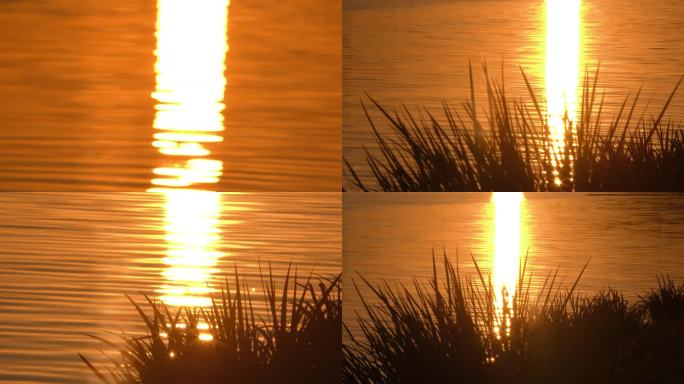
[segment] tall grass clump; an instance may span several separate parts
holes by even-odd
[[[354,286],[362,301],[362,314],[357,314],[359,334],[352,334],[348,327],[344,344],[343,383],[419,383],[423,382],[476,383],[674,383],[684,381],[684,352],[681,347],[684,325],[681,309],[684,304],[684,284],[676,285],[668,278],[663,278],[659,287],[631,304],[617,291],[610,289],[588,295],[581,295],[575,290],[584,268],[570,288],[563,288],[558,281],[558,270],[548,275],[539,289],[531,290],[531,277],[523,263],[515,291],[497,309],[495,290],[490,279],[479,270],[476,279],[470,279],[455,269],[444,255],[443,273],[438,274],[433,256],[433,278],[427,282],[416,281],[410,286],[374,285],[361,277],[361,283],[371,292],[365,297],[359,285]]]
[[[332,383],[341,381],[341,341],[342,333],[340,276],[314,278],[310,276],[304,281],[299,281],[296,271],[292,277],[289,268],[283,286],[277,290],[271,271],[261,274],[261,284],[265,293],[262,299],[253,298],[245,279],[239,277],[236,269],[234,284],[230,285],[227,279],[219,297],[212,297],[212,306],[204,308],[171,308],[144,295],[148,310],[128,297],[148,329],[145,336],[120,335],[119,343],[95,336],[105,346],[119,350],[118,357],[105,353],[110,365],[97,366],[84,356],[78,354],[95,375],[104,383],[130,384],[183,383],[203,384],[214,383]],[[255,312],[259,303],[265,306],[266,315],[260,316]]]
[[[365,191],[669,191],[684,191],[684,128],[666,118],[666,112],[682,80],[678,82],[657,116],[647,117],[643,113],[637,118],[636,107],[640,92],[632,98],[626,97],[614,118],[605,119],[604,96],[597,93],[598,68],[593,76],[585,73],[576,121],[571,121],[567,115],[563,118],[564,147],[562,151],[554,151],[547,117],[522,68],[521,73],[528,90],[528,99],[508,97],[503,84],[490,77],[485,63],[484,69],[487,103],[482,114],[476,107],[472,69],[470,73],[471,100],[458,109],[444,102],[442,120],[429,111],[417,115],[404,107],[402,112],[391,112],[368,95],[371,105],[383,116],[390,133],[379,130],[366,105],[362,102],[363,109],[372,129],[378,151],[371,151],[364,146],[366,162],[371,178],[362,177],[348,160],[344,160],[350,180],[356,188]]]

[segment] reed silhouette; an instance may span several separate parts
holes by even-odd
[[[354,336],[346,325],[346,338],[344,344],[343,383],[420,383],[424,382],[479,383],[674,383],[684,382],[684,352],[681,348],[684,337],[684,284],[677,285],[668,277],[658,278],[658,286],[631,304],[617,291],[610,289],[587,296],[575,292],[584,268],[570,288],[563,288],[558,282],[558,269],[548,275],[541,287],[533,293],[530,287],[531,277],[526,271],[526,261],[522,262],[516,288],[508,300],[505,292],[502,308],[495,305],[496,292],[490,279],[483,275],[473,258],[478,274],[474,280],[457,271],[444,254],[443,273],[438,274],[433,254],[433,278],[427,282],[415,281],[412,286],[373,285],[361,276],[361,283],[371,291],[366,297],[355,283],[357,293],[362,297],[363,315],[357,321],[361,333]]]
[[[372,151],[364,147],[366,163],[372,177],[361,177],[354,165],[344,158],[347,176],[354,187],[364,191],[655,191],[684,191],[684,128],[665,117],[667,110],[681,83],[681,78],[657,116],[646,117],[644,112],[636,119],[636,109],[640,91],[632,98],[626,97],[614,118],[607,120],[604,116],[604,95],[597,95],[598,67],[592,76],[586,70],[576,119],[572,122],[567,115],[563,118],[564,145],[562,150],[554,150],[547,118],[522,68],[521,73],[527,87],[529,100],[509,97],[502,84],[491,77],[485,63],[484,70],[487,101],[483,120],[476,107],[472,68],[470,72],[471,100],[458,109],[444,102],[442,122],[428,110],[417,115],[404,107],[402,112],[391,112],[367,94],[370,103],[383,117],[389,128],[389,133],[380,132],[364,101],[362,105],[373,132],[378,151]]]
[[[281,289],[277,290],[271,271],[261,273],[261,282],[264,293],[263,302],[267,314],[263,318],[255,313],[255,305],[259,304],[247,288],[245,279],[239,277],[236,268],[234,285],[230,285],[227,279],[219,297],[212,297],[212,306],[205,308],[189,308],[173,309],[144,295],[150,313],[129,297],[147,328],[147,334],[143,336],[121,335],[119,343],[91,334],[105,346],[119,350],[119,357],[104,353],[110,364],[98,367],[83,355],[78,354],[92,372],[104,383],[161,383],[191,383],[198,384],[221,383],[333,383],[341,381],[341,341],[342,335],[340,275],[329,277],[310,277],[300,282],[295,270],[293,277],[289,268]],[[211,340],[202,339],[202,334],[211,334]]]

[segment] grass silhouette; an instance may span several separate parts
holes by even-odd
[[[172,309],[145,296],[150,313],[129,297],[147,328],[147,335],[140,337],[121,334],[119,344],[97,336],[91,336],[120,351],[118,358],[105,353],[110,365],[97,367],[83,355],[78,355],[103,383],[192,383],[196,384],[221,383],[332,383],[341,381],[341,343],[342,333],[340,276],[314,278],[310,276],[302,283],[295,272],[293,277],[289,268],[281,289],[277,290],[271,271],[261,274],[261,282],[265,294],[263,301],[268,314],[263,318],[255,314],[255,301],[247,288],[245,279],[239,277],[236,268],[234,286],[230,285],[227,279],[219,298],[213,297],[211,307],[195,309],[190,308]],[[202,339],[202,333],[211,334],[211,340]]]
[[[610,289],[586,296],[577,293],[576,288],[584,268],[570,288],[563,288],[557,282],[558,270],[548,275],[541,288],[533,294],[530,288],[531,275],[525,272],[526,260],[521,266],[517,286],[509,300],[504,300],[502,308],[494,308],[495,291],[490,280],[478,269],[478,278],[470,279],[457,272],[444,254],[443,274],[438,275],[433,255],[433,278],[427,282],[414,281],[413,286],[374,285],[361,277],[362,282],[370,291],[369,297],[364,297],[359,286],[355,285],[357,292],[362,298],[363,314],[358,320],[360,335],[353,335],[348,329],[344,346],[343,383],[409,383],[432,382],[467,383],[673,383],[684,381],[684,352],[681,348],[684,337],[684,284],[678,286],[668,277],[660,277],[658,286],[631,304],[617,291]]]
[[[490,76],[485,63],[484,68],[487,102],[483,119],[476,108],[472,69],[470,73],[471,100],[458,110],[447,103],[443,104],[443,122],[428,111],[417,116],[405,107],[401,113],[389,111],[374,99],[367,95],[372,105],[382,115],[390,130],[387,134],[380,132],[366,105],[362,101],[363,109],[372,129],[379,152],[372,152],[364,146],[367,167],[372,175],[370,179],[362,178],[350,161],[343,159],[349,179],[355,187],[363,191],[644,191],[684,191],[684,129],[666,118],[666,112],[682,80],[677,83],[658,116],[635,118],[640,91],[631,99],[626,97],[616,116],[609,120],[604,117],[604,95],[597,95],[598,68],[592,76],[585,72],[576,121],[571,121],[566,115],[563,120],[564,149],[558,152],[554,150],[547,119],[525,74],[521,72],[529,93],[529,100],[508,97],[503,86]]]

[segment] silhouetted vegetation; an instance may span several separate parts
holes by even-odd
[[[640,92],[631,100],[627,96],[614,118],[607,120],[604,116],[604,96],[597,94],[598,68],[593,77],[585,73],[576,122],[564,117],[565,145],[562,153],[554,152],[547,119],[525,74],[521,71],[528,90],[530,100],[508,97],[503,86],[489,76],[484,65],[487,102],[484,121],[476,109],[472,70],[470,74],[471,100],[463,105],[462,112],[444,102],[443,109],[444,115],[441,121],[428,111],[417,116],[405,107],[402,113],[393,113],[369,96],[372,105],[382,114],[390,129],[388,134],[380,133],[365,104],[363,108],[374,134],[379,152],[364,147],[367,162],[372,178],[365,180],[345,158],[349,180],[362,191],[659,191],[684,191],[684,128],[665,118],[666,112],[680,84],[680,79],[657,117],[634,117]]]
[[[333,383],[341,381],[341,344],[342,332],[340,275],[329,278],[309,278],[304,282],[298,281],[296,271],[292,280],[289,269],[281,290],[277,292],[272,273],[262,274],[261,281],[264,293],[263,301],[267,314],[264,318],[255,313],[259,303],[252,297],[245,280],[239,278],[236,269],[234,286],[230,286],[227,280],[219,298],[212,298],[212,306],[205,308],[192,308],[172,309],[145,296],[151,314],[146,313],[143,308],[129,297],[147,327],[147,334],[139,337],[122,334],[120,344],[95,336],[105,345],[120,350],[118,357],[105,354],[111,364],[97,367],[81,354],[82,359],[103,383],[191,383],[195,384],[222,383]]]
[[[360,334],[354,336],[348,329],[344,347],[343,382],[348,383],[415,383],[428,382],[453,383],[684,383],[684,297],[684,284],[677,285],[667,277],[658,278],[659,286],[630,305],[619,292],[611,289],[587,297],[576,293],[576,287],[582,272],[570,289],[564,289],[557,282],[558,270],[548,275],[541,287],[532,294],[529,274],[525,272],[525,261],[521,267],[517,287],[509,300],[504,300],[501,309],[495,306],[495,293],[491,280],[478,271],[478,278],[470,279],[457,271],[444,255],[444,274],[438,275],[436,267],[431,281],[423,283],[416,280],[412,286],[376,286],[361,278],[373,297],[364,297],[357,285],[356,290],[362,298],[364,316],[358,319]]]

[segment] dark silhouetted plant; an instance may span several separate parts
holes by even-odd
[[[147,334],[141,337],[121,334],[121,345],[97,336],[92,336],[111,348],[120,350],[119,358],[105,354],[110,362],[109,366],[98,368],[83,356],[79,355],[97,377],[104,383],[192,383],[196,384],[221,383],[327,383],[340,382],[342,322],[341,317],[341,276],[315,278],[310,276],[302,284],[295,273],[292,278],[289,268],[282,287],[278,292],[271,271],[261,276],[266,316],[255,314],[255,300],[247,288],[246,280],[239,277],[236,268],[234,286],[230,286],[227,279],[219,298],[212,297],[212,306],[205,308],[184,308],[172,310],[166,305],[144,296],[152,313],[148,315],[141,306],[129,297],[147,328]],[[201,333],[211,334],[211,340],[202,340]],[[199,323],[207,324],[206,330],[200,329]]]

